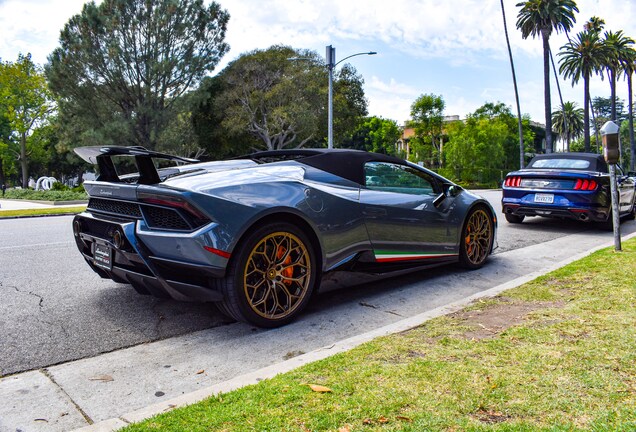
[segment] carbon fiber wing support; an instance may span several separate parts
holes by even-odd
[[[97,164],[99,171],[98,181],[117,182],[121,181],[118,175],[112,160],[112,156],[130,156],[135,158],[135,163],[139,172],[138,184],[147,184],[147,185],[160,183],[161,181],[157,170],[152,160],[154,158],[174,161],[186,163],[194,163],[199,162],[198,160],[152,151],[140,146],[92,146],[88,147],[79,147],[74,149],[75,153],[88,163]]]

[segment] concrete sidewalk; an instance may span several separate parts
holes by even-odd
[[[66,201],[62,202],[58,201],[36,201],[24,200],[4,199],[0,199],[0,210],[11,210],[34,209],[54,208],[75,207],[81,205],[87,204],[87,201]]]

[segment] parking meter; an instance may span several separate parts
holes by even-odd
[[[603,148],[605,161],[609,164],[609,169],[611,196],[612,209],[610,217],[613,219],[613,225],[615,249],[617,251],[622,250],[620,233],[619,196],[616,175],[616,165],[619,161],[619,128],[613,121],[607,121],[601,129]]]
[[[613,121],[607,121],[601,129],[603,152],[605,161],[609,164],[617,164],[619,161],[619,128]]]

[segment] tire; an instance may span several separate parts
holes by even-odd
[[[610,211],[607,220],[602,222],[598,222],[598,227],[603,230],[606,231],[613,231],[614,226],[613,223],[613,212],[610,208]],[[619,225],[622,223],[621,219],[619,216]]]
[[[507,222],[514,224],[518,224],[522,223],[525,218],[525,216],[520,216],[506,213],[505,216]]]
[[[477,269],[483,266],[491,251],[494,239],[494,226],[493,217],[487,209],[481,206],[472,209],[465,220],[460,241],[459,259],[462,266],[469,269]]]
[[[296,226],[288,223],[270,223],[247,234],[237,248],[235,254],[230,261],[226,278],[218,281],[224,299],[218,307],[234,319],[262,327],[272,328],[288,324],[306,307],[312,295],[317,279],[316,259],[314,250],[308,236]]]
[[[635,195],[633,200],[630,212],[625,216],[625,219],[628,220],[632,220],[636,219],[636,195]]]

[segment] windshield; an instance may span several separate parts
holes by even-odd
[[[567,169],[587,170],[590,166],[590,161],[583,159],[538,159],[531,163],[530,168]]]

